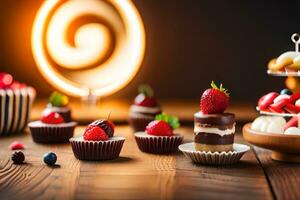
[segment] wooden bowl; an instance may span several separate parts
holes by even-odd
[[[251,129],[251,123],[247,123],[243,128],[243,136],[245,140],[254,145],[263,148],[272,150],[271,158],[274,160],[289,162],[300,162],[300,135],[287,135],[271,133],[262,132],[256,131]]]

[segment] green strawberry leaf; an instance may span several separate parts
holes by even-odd
[[[68,97],[62,94],[57,92],[53,92],[49,98],[49,103],[53,106],[62,107],[67,105],[69,101]]]
[[[155,120],[161,120],[167,122],[172,128],[173,129],[179,128],[180,126],[180,124],[178,118],[174,116],[163,114],[159,114],[155,116]]]
[[[150,85],[146,84],[143,84],[139,86],[138,91],[139,93],[143,93],[144,94],[148,97],[152,97],[154,96],[154,92]]]
[[[219,90],[225,94],[229,97],[229,93],[227,89],[223,88],[223,84],[221,83],[219,87],[214,83],[214,81],[211,82],[211,87],[214,89]]]

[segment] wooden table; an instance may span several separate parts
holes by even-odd
[[[194,164],[180,153],[173,155],[153,155],[140,152],[134,140],[131,129],[127,126],[118,126],[115,133],[127,137],[119,159],[113,161],[97,162],[86,162],[77,160],[73,155],[70,144],[56,145],[47,145],[35,144],[32,140],[30,134],[26,134],[5,138],[0,138],[0,199],[86,199],[219,199],[250,199],[300,199],[300,165],[275,162],[270,159],[270,152],[259,148],[255,148],[245,154],[240,163],[232,166],[221,167],[201,166]],[[26,164],[20,165],[14,165],[10,160],[11,149],[7,146],[16,139],[25,144],[27,148],[24,152],[26,157]],[[42,163],[42,155],[49,151],[54,151],[58,156],[58,163],[61,167],[49,167]],[[192,127],[184,127],[179,130],[185,137],[185,142],[191,142],[193,137]],[[235,137],[237,142],[245,143],[238,132]],[[84,127],[76,127],[76,135],[81,135]]]

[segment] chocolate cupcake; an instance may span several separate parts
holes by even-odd
[[[153,121],[156,115],[161,113],[162,112],[161,108],[157,103],[154,93],[151,87],[147,85],[141,85],[139,88],[139,93],[136,97],[134,101],[134,104],[130,107],[129,118],[129,123],[136,133],[136,131],[144,131],[147,125],[152,121]]]
[[[71,110],[68,106],[69,99],[68,98],[68,97],[64,95],[57,92],[53,92],[50,97],[49,100],[49,102],[43,112],[55,112],[60,114],[63,118],[65,122],[71,122],[72,120],[71,114]]]
[[[107,120],[96,120],[87,127],[82,137],[75,138],[71,138],[70,141],[72,148],[74,154],[76,158],[80,160],[95,161],[106,160],[110,160],[118,158],[122,148],[125,138],[118,136],[114,136],[114,124]]]
[[[224,113],[229,104],[229,95],[226,89],[223,88],[222,83],[219,88],[212,81],[212,88],[208,89],[203,93],[201,99],[200,106],[201,111],[194,114],[194,124],[195,144],[195,148],[197,151],[216,152],[227,152],[233,150],[234,137],[235,127],[235,115],[231,113]]]
[[[135,138],[139,149],[144,152],[158,154],[165,154],[174,153],[178,151],[178,147],[183,141],[183,136],[174,133],[173,130],[180,126],[178,119],[176,117],[164,115],[165,114],[160,114],[155,117],[155,120],[150,122],[147,126],[144,132],[135,132]]]
[[[38,143],[67,143],[71,137],[73,137],[74,130],[77,124],[76,122],[64,122],[64,120],[62,116],[58,113],[52,112],[47,112],[49,113],[44,113],[42,119],[39,121],[30,122],[28,125],[30,129],[33,140]]]

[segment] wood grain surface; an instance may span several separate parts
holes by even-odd
[[[180,153],[173,155],[154,155],[140,152],[133,137],[131,129],[127,126],[117,126],[116,134],[125,136],[126,140],[119,159],[113,161],[97,162],[89,162],[76,160],[69,144],[57,145],[43,145],[34,143],[29,133],[6,138],[0,138],[0,199],[125,199],[250,199],[273,199],[272,188],[269,184],[264,171],[252,150],[244,155],[240,163],[232,166],[223,167],[203,166],[194,164]],[[297,178],[289,179],[287,174],[283,180],[277,180],[276,176],[283,176],[284,171],[272,169],[268,169],[267,172],[274,177],[270,179],[273,187],[278,190],[275,197],[297,197],[298,193],[296,189],[298,185]],[[11,152],[8,145],[16,139],[26,145],[24,152],[26,157],[26,163],[21,165],[14,165],[10,159]],[[57,167],[47,167],[42,161],[43,154],[49,151],[55,152],[58,156]],[[178,130],[185,136],[185,142],[190,142],[193,138],[192,127],[183,127]],[[262,162],[264,166],[274,162],[263,157]],[[236,134],[236,141],[244,143],[241,134]],[[76,135],[82,134],[84,127],[77,127]],[[297,176],[297,169],[290,169],[291,175]],[[284,194],[287,188],[289,187],[288,194]],[[289,169],[289,164],[284,166]],[[282,186],[285,186],[283,191]]]

